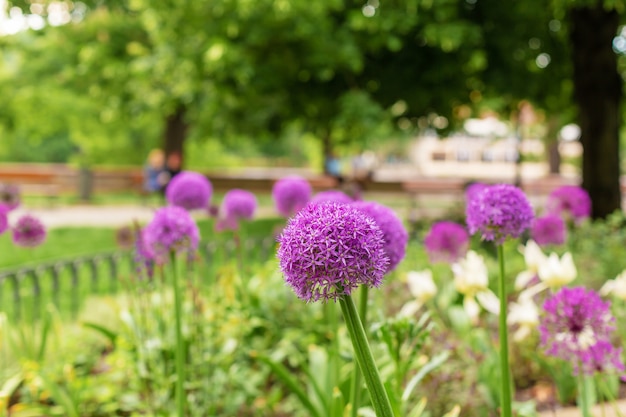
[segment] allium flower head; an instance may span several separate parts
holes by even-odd
[[[279,245],[277,256],[286,282],[294,291],[299,298],[306,301],[323,301],[334,300],[345,294],[349,295],[358,285],[378,288],[388,267],[389,259],[385,254],[383,232],[373,219],[350,205],[331,202],[321,203],[310,203],[289,220],[287,225],[278,239]]]
[[[546,300],[543,307],[544,313],[541,318],[539,327],[542,346],[548,355],[554,356],[571,362],[577,374],[579,370],[579,363],[587,361],[594,345],[601,341],[610,341],[611,335],[615,328],[614,319],[610,313],[610,303],[603,301],[595,291],[579,287],[570,288],[565,287]]]
[[[146,226],[142,235],[146,251],[153,254],[160,263],[165,263],[170,252],[185,252],[189,253],[197,248],[199,240],[199,232],[196,224],[192,217],[184,208],[176,206],[167,206],[157,210],[151,222]]]
[[[34,216],[28,215],[23,215],[16,222],[12,229],[12,238],[15,245],[26,247],[35,247],[41,244],[45,241],[47,234],[46,230],[42,222]]]
[[[346,204],[351,204],[354,200],[344,192],[337,190],[327,190],[318,193],[313,197],[311,201],[317,203],[331,201]]]
[[[408,240],[408,233],[402,222],[391,208],[376,202],[358,201],[351,204],[358,210],[371,217],[382,230],[385,243],[384,247],[385,253],[389,257],[389,262],[387,272],[393,271],[396,267],[405,257]]]
[[[3,205],[7,207],[9,211],[10,211],[16,208],[20,205],[21,198],[20,197],[20,190],[18,186],[13,184],[0,184],[0,205]]]
[[[469,237],[467,232],[464,227],[456,223],[447,221],[434,223],[424,240],[424,243],[430,262],[441,262],[452,263],[463,257],[467,252],[469,245]]]
[[[310,200],[312,193],[312,188],[308,181],[301,177],[293,176],[280,179],[274,185],[272,191],[272,195],[277,212],[286,217],[291,216],[304,207]]]
[[[524,193],[518,188],[509,184],[497,184],[484,189],[468,202],[466,209],[467,224],[470,234],[480,232],[483,240],[493,240],[497,243],[503,243],[507,237],[517,238],[530,227],[533,217],[533,210]]]
[[[187,210],[202,209],[208,207],[212,194],[213,190],[211,182],[203,175],[199,173],[191,171],[184,171],[174,176],[166,188],[165,195],[169,205],[182,207]]]
[[[134,244],[134,261],[137,274],[140,278],[146,277],[149,279],[153,277],[155,260],[155,255],[146,244],[145,233],[146,235],[146,229],[141,229],[137,224],[134,231],[135,235]]]
[[[252,219],[257,207],[257,200],[255,195],[251,192],[240,189],[232,189],[225,194],[220,210],[218,223],[216,225],[218,230],[228,229],[235,230],[238,228],[239,221]]]
[[[602,373],[609,373],[613,372],[622,373],[626,370],[621,358],[622,348],[615,347],[609,340],[599,340],[589,348],[582,358],[582,373],[589,375],[593,375],[597,372]],[[625,380],[624,376],[622,376],[622,380]]]
[[[535,218],[530,229],[530,235],[538,244],[543,246],[548,245],[562,245],[565,241],[567,230],[565,226],[565,222],[562,217],[554,214],[549,214],[544,216]]]
[[[589,194],[582,187],[570,185],[566,185],[553,190],[549,195],[546,202],[546,211],[555,214],[572,218],[577,223],[589,217],[591,214],[592,203]]]

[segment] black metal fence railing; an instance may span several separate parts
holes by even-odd
[[[15,320],[39,320],[49,304],[54,305],[63,316],[76,317],[86,298],[92,295],[114,294],[124,289],[124,281],[128,282],[136,273],[136,266],[133,251],[116,251],[39,264],[35,266],[22,267],[10,270],[0,271],[0,310]],[[243,259],[246,263],[267,261],[272,254],[276,243],[275,239],[270,237],[262,239],[246,239],[240,247],[236,241],[210,242],[202,244],[198,251],[198,260],[212,270],[216,268],[222,263],[237,259]]]

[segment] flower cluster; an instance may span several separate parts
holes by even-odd
[[[388,267],[389,259],[385,254],[383,232],[373,219],[349,205],[332,202],[321,203],[310,203],[291,218],[282,233],[278,238],[279,246],[277,257],[286,282],[294,291],[299,298],[306,301],[321,301],[335,300],[345,294],[349,295],[358,285],[378,288]]]
[[[508,237],[518,238],[524,231],[530,227],[534,215],[533,210],[524,193],[518,188],[509,184],[497,184],[485,188],[468,201],[466,209],[467,224],[470,234],[480,232],[483,240],[493,240],[500,245]]]
[[[187,210],[202,209],[207,207],[212,196],[213,189],[210,181],[203,175],[199,173],[190,171],[184,171],[173,177],[167,186],[165,193],[166,199],[170,205],[182,207]]]
[[[220,210],[218,223],[216,225],[218,230],[230,229],[231,230],[238,230],[239,220],[248,220],[252,219],[257,207],[257,200],[255,195],[248,191],[240,189],[232,189],[225,194]]]
[[[34,216],[28,215],[22,215],[16,222],[12,229],[12,238],[15,245],[25,247],[35,247],[41,244],[45,241],[47,234],[46,230],[42,222]]]
[[[582,187],[571,185],[566,185],[553,190],[549,195],[546,202],[546,212],[568,217],[578,223],[587,218],[591,215],[591,211],[592,203],[589,194]]]
[[[383,233],[383,238],[385,243],[384,248],[385,252],[389,259],[388,267],[386,273],[394,270],[399,263],[405,257],[408,240],[408,233],[402,222],[391,208],[376,202],[357,201],[351,204],[353,207],[371,217],[381,229]]]
[[[316,194],[311,201],[317,203],[325,202],[327,201],[331,201],[345,204],[349,204],[354,201],[352,198],[342,191],[336,190],[326,190],[328,191],[323,191]]]
[[[604,371],[613,369],[624,370],[624,366],[620,359],[621,350],[612,346],[610,339],[615,328],[614,323],[615,319],[610,315],[610,302],[604,302],[596,292],[582,287],[564,288],[547,299],[543,307],[544,311],[539,327],[542,346],[548,355],[554,356],[569,361],[572,365],[576,374],[580,372],[590,375],[597,371]]]
[[[440,262],[453,263],[464,256],[467,252],[469,245],[469,237],[467,232],[464,227],[456,223],[447,221],[435,222],[424,240],[425,248],[429,258],[430,262]]]
[[[280,215],[287,217],[291,216],[304,207],[311,198],[312,190],[311,186],[307,180],[301,177],[292,176],[280,179],[274,185],[272,189],[272,195],[276,209]]]
[[[199,232],[196,223],[188,212],[181,207],[175,206],[167,206],[157,210],[152,220],[145,228],[142,235],[146,253],[152,254],[159,263],[165,263],[170,252],[184,253],[189,253],[197,248],[199,240]]]
[[[540,245],[560,245],[566,242],[566,226],[562,217],[554,214],[548,214],[544,216],[536,218],[532,223],[530,235],[533,240]]]

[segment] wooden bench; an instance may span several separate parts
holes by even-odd
[[[45,197],[52,204],[56,202],[60,195],[60,187],[55,181],[55,173],[46,171],[4,170],[0,170],[0,183],[5,184],[11,184],[19,187],[20,193],[24,196],[30,196]]]

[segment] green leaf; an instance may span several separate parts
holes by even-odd
[[[450,352],[448,351],[444,351],[434,357],[420,369],[414,377],[410,380],[405,389],[402,396],[402,401],[407,401],[410,397],[418,384],[427,374],[441,365],[449,358]]]

